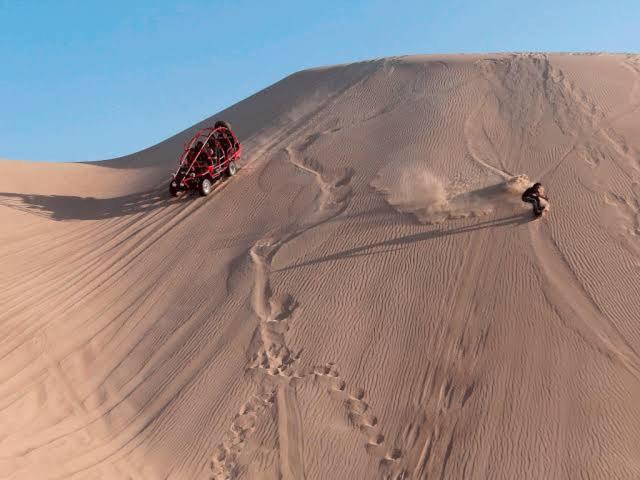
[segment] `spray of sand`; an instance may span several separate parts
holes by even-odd
[[[425,224],[437,224],[452,219],[482,216],[492,213],[501,206],[520,203],[520,195],[531,183],[526,175],[516,176],[496,184],[483,185],[478,182],[454,183],[439,177],[422,165],[414,164],[399,168],[383,168],[370,185],[394,208],[400,212],[414,215],[419,222]]]

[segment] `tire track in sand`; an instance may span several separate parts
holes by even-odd
[[[258,321],[258,347],[251,360],[249,370],[255,369],[261,373],[258,382],[260,389],[275,397],[286,410],[278,426],[280,434],[285,433],[287,438],[280,438],[287,444],[285,455],[281,456],[281,471],[292,473],[292,462],[300,465],[297,471],[304,475],[301,444],[303,440],[295,395],[295,382],[302,379],[315,378],[329,378],[339,383],[330,387],[329,392],[345,392],[346,384],[337,373],[334,363],[330,362],[322,366],[304,369],[297,365],[301,352],[293,353],[286,344],[285,335],[297,304],[291,297],[285,297],[284,301],[272,298],[269,277],[271,261],[279,249],[288,242],[316,226],[329,220],[342,213],[347,207],[351,198],[350,181],[354,171],[348,169],[328,175],[318,162],[303,157],[302,152],[322,136],[334,133],[342,128],[331,128],[307,136],[304,141],[293,147],[284,148],[289,160],[294,166],[315,176],[320,191],[316,210],[302,227],[293,225],[256,242],[249,252],[254,269],[254,284],[253,305]],[[347,395],[345,406],[351,419],[362,419],[354,424],[364,432],[373,435],[365,446],[368,452],[373,451],[370,445],[381,446],[385,438],[376,430],[377,418],[368,413],[365,421],[356,409],[368,410],[368,405],[363,399],[363,391],[357,388],[353,395]],[[236,478],[239,472],[238,457],[244,442],[235,440],[239,446],[228,456],[230,441],[224,441],[217,447],[211,465],[215,480]],[[299,121],[283,135],[262,149],[260,156],[266,159],[269,152],[299,130],[299,125],[312,122],[321,110],[339,99],[341,91]],[[402,455],[396,448],[381,456],[381,462],[395,461]],[[366,71],[362,77],[344,91],[360,84],[368,78],[370,72]],[[298,447],[294,448],[289,447],[292,436]],[[264,414],[267,409],[253,410],[257,414]],[[239,430],[233,422],[230,431]],[[250,433],[253,429],[241,429],[245,434]]]
[[[607,116],[604,111],[571,81],[560,68],[552,64],[547,54],[536,58],[543,73],[544,85],[544,92],[547,102],[554,110],[554,116],[562,131],[574,139],[573,148],[583,152],[588,157],[610,158],[617,169],[632,182],[640,182],[640,162],[624,137],[613,129],[612,123],[626,112]],[[631,112],[637,108],[634,102],[639,101],[637,93],[640,71],[640,66],[631,58],[622,64],[634,74],[634,82],[630,94]],[[564,156],[557,164],[541,173],[540,178],[544,178],[548,174],[554,172],[557,167],[565,158]],[[607,145],[611,151],[607,153]]]
[[[566,326],[575,332],[586,342],[608,358],[621,364],[635,377],[640,381],[640,356],[615,325],[604,313],[584,288],[576,276],[567,260],[562,254],[545,225],[534,223],[529,230],[531,239],[531,244],[539,265],[546,279],[542,281],[542,289],[549,304],[558,310],[559,317],[564,321]],[[568,287],[572,290],[570,295],[566,295],[562,292]]]
[[[406,464],[414,479],[447,478],[447,466],[453,450],[458,447],[456,433],[466,405],[476,389],[476,366],[486,344],[491,322],[479,321],[474,316],[474,307],[477,303],[475,296],[465,294],[474,290],[474,284],[485,265],[486,257],[483,253],[491,239],[489,232],[480,230],[471,234],[459,275],[449,284],[450,297],[443,299],[443,304],[449,306],[443,316],[448,319],[447,327],[441,330],[433,345],[432,362],[423,379],[417,404],[418,408],[411,423],[407,425],[403,440],[408,449]]]
[[[233,421],[224,441],[216,447],[211,465],[215,480],[235,479],[240,473],[239,456],[247,438],[255,428],[255,417],[271,412],[277,416],[280,456],[280,474],[283,479],[304,479],[304,440],[300,408],[297,400],[296,387],[299,381],[311,379],[323,384],[332,398],[343,402],[352,426],[358,429],[366,439],[365,451],[379,459],[386,478],[404,478],[405,473],[396,467],[402,454],[398,448],[385,448],[385,438],[378,425],[378,418],[372,413],[362,388],[347,388],[347,383],[339,374],[334,362],[307,368],[300,366],[301,352],[295,352],[287,344],[286,335],[298,305],[291,296],[274,297],[270,283],[271,263],[278,250],[295,238],[315,227],[339,215],[348,207],[352,194],[350,183],[353,171],[348,169],[337,172],[327,172],[317,161],[305,157],[302,152],[323,135],[333,133],[339,129],[332,129],[308,136],[299,146],[285,148],[289,161],[298,168],[313,175],[320,192],[315,210],[301,226],[291,225],[280,232],[259,240],[249,251],[254,270],[253,308],[258,320],[258,346],[247,369],[256,372],[261,398],[269,398],[262,408],[253,408],[254,403],[245,404]],[[270,402],[274,408],[267,407]]]
[[[283,300],[274,299],[270,284],[270,271],[272,259],[282,246],[312,228],[340,214],[348,206],[351,195],[350,180],[352,172],[346,171],[330,180],[317,162],[305,161],[295,148],[289,147],[285,149],[290,162],[298,168],[313,174],[320,189],[317,210],[308,222],[297,228],[293,224],[276,234],[258,241],[249,251],[254,270],[253,308],[258,320],[258,348],[252,359],[254,367],[263,372],[258,380],[259,384],[274,400],[277,416],[280,456],[280,473],[283,479],[304,479],[304,471],[302,421],[296,394],[296,384],[293,378],[301,378],[306,375],[296,370],[296,363],[300,355],[291,351],[287,344],[285,334],[289,327],[288,323],[297,305],[290,296]],[[223,442],[218,448],[211,465],[215,479],[235,478],[238,472],[238,461],[239,449],[230,447],[243,447],[243,441]],[[308,137],[303,146],[308,146],[317,137]],[[250,429],[242,429],[242,439]]]
[[[631,374],[640,380],[640,356],[616,326],[603,312],[578,279],[571,266],[553,239],[547,227],[543,224],[533,223],[529,227],[530,240],[535,256],[543,274],[542,287],[546,299],[558,312],[565,325],[577,334],[587,343],[609,358],[622,364]],[[533,83],[533,88],[542,89],[547,102],[554,110],[554,116],[558,125],[565,134],[573,138],[572,149],[581,148],[599,134],[603,144],[609,144],[615,152],[628,161],[626,165],[613,161],[621,172],[631,180],[635,179],[638,172],[634,165],[625,142],[612,130],[604,113],[569,81],[561,70],[551,64],[547,55],[520,55],[509,58],[508,62],[532,62],[541,74]],[[471,152],[476,161],[492,172],[502,176],[509,173],[476,158]],[[561,162],[567,157],[568,152],[552,167],[547,169],[541,174],[541,178],[553,173]],[[500,81],[505,81],[497,68],[486,72]],[[561,292],[569,286],[572,295],[565,295]],[[484,103],[483,99],[478,109],[470,118],[478,114]],[[593,149],[600,149],[600,145],[593,144]],[[468,141],[469,148],[472,143]]]
[[[636,378],[640,380],[640,356],[626,339],[622,333],[600,308],[579,280],[570,264],[553,239],[547,225],[532,224],[529,230],[532,247],[542,271],[548,281],[543,281],[543,290],[548,301],[559,309],[559,315],[571,329],[577,333],[587,342],[607,357],[621,364]],[[603,158],[605,154],[604,145],[614,150],[609,156],[617,168],[632,182],[638,181],[639,165],[625,139],[614,130],[610,122],[619,116],[607,117],[602,110],[572,83],[568,81],[563,71],[551,63],[547,55],[543,55],[541,66],[544,70],[546,95],[550,104],[555,97],[563,98],[565,102],[563,116],[558,119],[567,134],[575,138],[574,148],[585,149]],[[639,70],[633,60],[628,58],[624,65],[635,73],[630,101],[635,101]],[[560,293],[565,286],[570,286],[572,294],[567,296]],[[541,177],[554,172],[556,167],[546,170]],[[617,162],[616,157],[622,158],[626,163]],[[574,118],[573,123],[566,118]]]

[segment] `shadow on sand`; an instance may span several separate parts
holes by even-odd
[[[496,219],[450,229],[436,229],[392,239],[382,241],[360,246],[315,259],[285,267],[273,272],[280,272],[330,261],[342,260],[350,258],[369,255],[391,251],[403,248],[409,245],[442,237],[468,233],[489,228],[523,225],[530,222],[533,218],[530,212],[527,212],[507,217]],[[371,251],[382,247],[383,250]]]
[[[0,205],[39,215],[56,220],[93,220],[113,218],[145,212],[149,212],[167,205],[170,201],[165,188],[158,188],[149,191],[118,197],[102,199],[87,197],[52,195],[37,195],[0,192]]]

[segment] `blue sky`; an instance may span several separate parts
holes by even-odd
[[[453,0],[445,1],[395,0],[252,1],[246,0],[191,1],[137,0],[82,1],[48,0],[34,1],[0,0],[0,158],[58,161],[98,160],[123,155],[151,146],[296,71],[311,67],[401,54],[515,51],[640,51],[640,0],[584,1]]]

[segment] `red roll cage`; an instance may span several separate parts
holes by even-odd
[[[175,176],[183,166],[189,166],[182,176],[186,177],[194,168],[194,166],[203,153],[207,156],[207,160],[211,161],[220,147],[225,154],[224,160],[220,165],[226,168],[229,162],[240,158],[242,147],[234,133],[229,129],[225,127],[207,127],[196,132],[189,142],[185,143],[184,149],[179,161],[177,170]],[[220,141],[227,136],[227,140],[230,144],[227,148],[223,148]],[[213,138],[216,148],[211,151],[208,147]],[[194,148],[199,140],[202,144],[196,153]],[[208,173],[213,173],[210,166]]]

